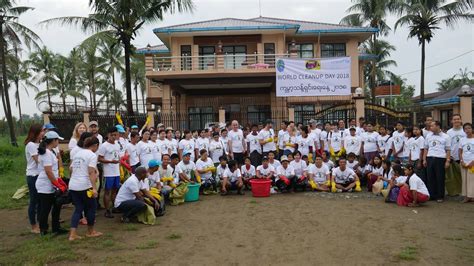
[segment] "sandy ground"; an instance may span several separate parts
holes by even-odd
[[[474,204],[460,204],[453,199],[441,204],[430,202],[419,208],[404,208],[382,202],[382,198],[375,198],[366,193],[350,194],[305,193],[273,195],[269,198],[252,198],[249,192],[244,196],[205,196],[198,202],[168,208],[166,216],[160,218],[156,226],[137,225],[133,230],[118,222],[118,214],[115,220],[103,218],[101,211],[97,218],[97,226],[100,231],[111,234],[117,244],[110,250],[81,247],[76,250],[81,255],[79,260],[72,262],[61,262],[57,264],[122,264],[215,265],[342,265],[420,264],[425,265],[474,265]],[[0,211],[0,228],[4,233],[0,235],[0,241],[12,250],[24,240],[36,237],[27,233],[26,210]],[[402,250],[408,247],[416,249],[414,260],[405,260],[399,257]],[[64,209],[62,217],[69,222],[71,209]],[[154,247],[142,249],[137,247],[152,240]]]

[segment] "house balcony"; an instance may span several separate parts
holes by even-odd
[[[163,57],[155,56],[147,59],[147,77],[157,81],[167,79],[225,77],[261,76],[270,76],[275,75],[275,60],[278,58],[284,58],[290,56],[287,54],[210,54],[212,55],[188,56],[179,56]]]

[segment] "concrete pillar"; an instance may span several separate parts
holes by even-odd
[[[288,107],[288,121],[295,121],[295,112],[294,108],[290,107],[289,109]]]
[[[43,118],[44,124],[46,124],[50,123],[50,113],[48,112],[44,112],[43,114]]]
[[[363,96],[357,96],[353,97],[354,101],[355,101],[356,115],[357,122],[360,117],[365,117],[365,97]]]
[[[225,70],[225,64],[224,55],[223,54],[219,54],[217,55],[216,56],[216,60],[214,68],[218,71],[216,72],[224,72]]]
[[[439,121],[440,119],[440,110],[435,108],[433,110],[432,108],[431,115],[434,121]]]
[[[223,123],[227,122],[225,120],[225,109],[222,107],[220,107],[219,110],[219,123]]]
[[[192,70],[195,71],[199,69],[199,57],[198,59],[199,53],[199,45],[193,45],[192,48],[192,57],[193,55],[192,62]]]
[[[90,111],[84,111],[83,114],[83,123],[85,123],[87,127],[89,127],[90,119]]]
[[[472,117],[473,119],[472,112],[472,98],[473,94],[460,94],[459,97],[460,99],[459,110],[460,108],[459,113],[461,116],[464,123],[468,122],[471,123],[473,122]]]

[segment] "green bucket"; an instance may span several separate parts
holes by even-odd
[[[188,191],[185,195],[185,201],[187,202],[191,202],[198,201],[199,199],[199,192],[200,184],[196,183],[194,184],[188,184]]]

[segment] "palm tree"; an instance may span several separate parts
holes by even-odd
[[[386,69],[393,66],[397,66],[396,61],[389,59],[392,52],[396,51],[396,48],[388,42],[380,39],[374,44],[373,40],[370,40],[362,44],[362,47],[366,53],[375,55],[378,57],[375,61],[375,69],[374,69],[374,64],[368,64],[364,66],[364,76],[370,88],[374,87],[377,85],[372,83],[374,79],[370,78],[372,73],[376,73],[376,80],[384,80],[391,77],[395,74]]]
[[[70,70],[68,66],[67,58],[61,55],[57,54],[54,56],[54,60],[53,77],[51,81],[51,86],[57,90],[59,94],[59,96],[62,100],[63,108],[63,113],[67,113],[66,102],[67,94],[70,83]]]
[[[52,109],[51,94],[50,90],[51,90],[50,84],[53,78],[54,58],[54,53],[45,46],[44,46],[37,51],[30,54],[28,62],[32,70],[37,73],[34,78],[38,84],[45,83],[46,87],[44,92],[40,92],[42,96],[41,97],[43,100],[45,95],[46,97],[50,112]]]
[[[33,9],[33,8],[25,6],[15,6],[15,0],[2,0],[0,3],[0,57],[1,73],[0,92],[2,95],[2,101],[4,108],[5,115],[7,119],[9,129],[11,144],[17,147],[17,140],[15,134],[14,124],[10,102],[9,89],[7,77],[6,60],[6,54],[8,43],[19,46],[23,43],[29,47],[32,45],[37,45],[36,41],[40,39],[39,36],[28,28],[18,22],[19,16]]]
[[[145,74],[145,67],[144,58],[145,57],[136,55],[132,59],[131,70],[133,87],[135,94],[136,112],[140,112],[139,108],[139,104],[138,91],[142,91],[146,87],[145,83],[146,79]],[[142,97],[143,101],[144,97]]]
[[[102,58],[97,56],[99,44],[98,40],[90,40],[92,41],[83,42],[80,47],[83,57],[83,68],[82,70],[86,76],[88,89],[90,100],[91,109],[95,111],[97,110],[97,100],[96,95],[97,85],[96,83],[102,74],[106,72],[103,67],[105,64],[105,60]]]
[[[398,4],[398,12],[401,16],[395,24],[395,29],[402,26],[408,26],[409,30],[408,38],[412,38],[416,37],[421,45],[421,66],[420,89],[420,100],[424,101],[425,86],[424,82],[425,76],[425,55],[426,43],[429,43],[432,39],[436,30],[440,29],[442,24],[452,27],[458,22],[462,20],[472,21],[474,19],[474,15],[469,12],[472,10],[472,0],[457,0],[453,1],[441,0],[408,0],[402,1]]]
[[[376,47],[377,43],[377,36],[380,35],[386,36],[391,29],[385,21],[388,14],[394,5],[394,0],[351,0],[354,4],[345,11],[350,14],[341,19],[340,23],[356,26],[367,26],[378,29],[378,32],[374,33],[372,41]],[[375,101],[376,68],[376,62],[372,61],[372,71],[370,77],[371,91],[372,101]]]
[[[115,93],[116,89],[116,84],[115,73],[117,72],[121,73],[124,71],[123,62],[122,50],[120,46],[114,41],[110,38],[105,38],[100,42],[99,51],[99,55],[104,63],[103,67],[105,71],[105,74],[109,76],[109,78],[112,82],[112,93]],[[117,106],[115,106],[114,109],[115,113],[117,110]]]
[[[70,78],[69,82],[70,82],[68,89],[68,94],[74,98],[74,104],[75,112],[78,113],[78,105],[77,98],[84,100],[85,96],[82,94],[84,86],[82,85],[86,84],[82,69],[83,68],[82,55],[78,48],[74,48],[70,51],[67,62],[70,69]]]
[[[459,88],[463,85],[467,84],[468,85],[474,85],[474,72],[470,71],[466,68],[462,69],[463,68],[459,69],[459,73],[452,76],[450,78],[444,79],[439,82],[437,82],[438,87],[438,91],[446,92],[451,90],[454,89]]]
[[[105,103],[106,109],[106,113],[108,116],[111,107],[110,100],[112,98],[114,98],[115,91],[112,86],[108,76],[107,75],[102,78],[97,80],[96,82],[97,86],[97,89],[96,94],[100,96],[101,96],[98,101],[98,105],[101,106]]]
[[[71,25],[78,26],[85,32],[95,32],[95,36],[107,35],[114,36],[115,40],[123,45],[125,60],[125,83],[126,87],[127,109],[128,115],[133,115],[132,93],[131,80],[131,69],[130,59],[133,54],[133,49],[132,42],[144,24],[163,20],[163,15],[167,12],[173,13],[176,11],[180,12],[189,10],[193,10],[193,5],[192,0],[116,0],[112,1],[108,0],[89,0],[89,5],[93,13],[85,17],[62,17],[50,19],[42,22],[46,24],[59,23],[62,25]]]

